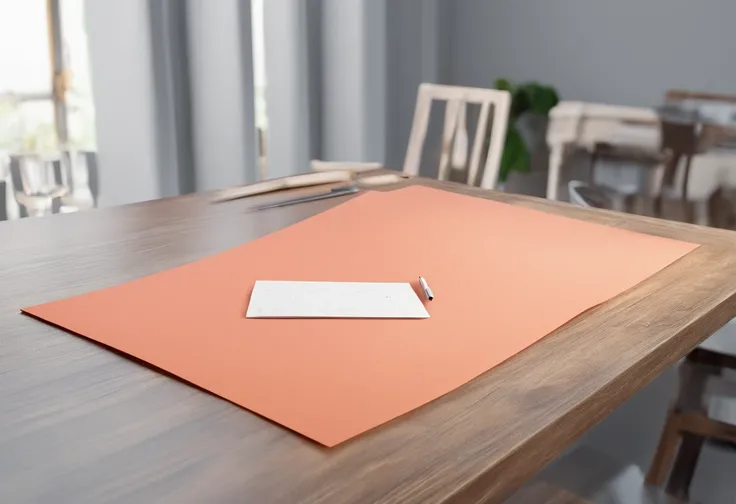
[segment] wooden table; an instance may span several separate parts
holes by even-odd
[[[513,358],[448,395],[334,449],[326,449],[241,408],[92,343],[19,314],[18,308],[117,284],[212,254],[267,234],[342,202],[335,199],[253,213],[243,212],[249,205],[285,198],[283,193],[213,205],[201,194],[101,210],[0,223],[0,502],[69,503],[138,502],[291,504],[362,503],[476,503],[500,501],[606,415],[736,314],[736,233],[570,206],[562,203],[475,189],[450,183],[417,179],[399,184],[422,184],[651,234],[700,242],[705,245],[634,289],[584,314]],[[289,192],[289,196],[324,190],[314,188]]]

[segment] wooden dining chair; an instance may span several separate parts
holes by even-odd
[[[450,158],[463,159],[462,151],[453,153],[453,149],[459,131],[462,136],[467,131],[466,112],[468,104],[477,104],[481,107],[468,164],[465,171],[465,182],[469,185],[476,185],[480,172],[481,158],[485,149],[485,162],[480,184],[481,188],[494,189],[497,183],[506,135],[511,99],[510,92],[499,90],[440,85],[424,83],[420,85],[418,93],[411,133],[403,168],[405,174],[413,176],[418,175],[420,167],[422,150],[428,129],[432,101],[446,101],[438,171],[438,180],[447,180],[450,172]],[[485,147],[485,139],[490,118],[491,128],[487,151]]]
[[[678,392],[677,397],[669,413],[647,476],[647,482],[652,485],[664,486],[668,494],[682,498],[688,498],[690,488],[703,447],[708,442],[732,448],[736,447],[736,421],[729,407],[736,398],[736,379],[729,376],[730,370],[736,370],[736,321],[731,321],[695,350],[680,364]]]
[[[684,221],[692,223],[694,219],[693,212],[693,206],[688,198],[688,187],[693,157],[701,152],[698,123],[693,120],[673,120],[663,116],[660,124],[663,165],[653,185],[652,192],[654,199],[654,216],[662,217],[662,204],[664,198],[679,201]]]
[[[483,188],[495,189],[498,179],[508,123],[511,95],[507,91],[423,83],[419,87],[411,132],[403,167],[403,174],[407,176],[415,176],[419,174],[423,150],[429,125],[431,108],[434,101],[446,101],[437,175],[438,180],[449,180],[451,171],[462,172],[461,178],[469,185],[478,185]],[[335,169],[348,169],[365,171],[363,167],[366,163],[330,163],[314,160],[312,164],[312,170]],[[467,109],[468,105],[480,105],[480,110],[472,144],[468,140]],[[490,135],[485,142],[490,125]]]
[[[629,194],[606,188],[607,195],[614,205],[610,208],[618,211],[647,214],[657,217],[665,217],[663,210],[663,201],[668,201],[667,218],[688,222],[694,222],[694,205],[688,198],[688,187],[693,157],[701,151],[698,122],[691,118],[671,118],[663,115],[660,121],[660,150],[656,152],[649,152],[639,149],[615,147],[604,144],[596,144],[589,177],[589,185],[593,187],[595,166],[599,160],[608,159],[631,161],[644,166],[647,171],[644,186],[639,194]]]

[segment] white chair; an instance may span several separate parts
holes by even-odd
[[[410,138],[403,166],[403,174],[407,176],[415,176],[419,174],[423,147],[426,139],[432,102],[443,101],[447,103],[444,115],[444,122],[437,176],[439,180],[448,180],[451,170],[462,171],[466,183],[488,189],[494,189],[497,183],[505,140],[511,101],[510,93],[500,90],[441,85],[424,83],[419,86]],[[312,169],[316,171],[331,169],[347,169],[355,171],[364,171],[381,167],[373,163],[351,163],[327,162],[316,160],[312,162]],[[468,158],[467,105],[480,105],[480,111],[469,157]],[[487,150],[485,140],[490,122],[491,128]],[[479,180],[482,159],[485,154],[482,176]]]

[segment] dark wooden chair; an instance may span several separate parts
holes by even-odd
[[[643,166],[645,170],[645,189],[643,194],[628,194],[619,192],[614,189],[598,187],[599,192],[605,193],[611,204],[609,208],[619,211],[663,217],[688,222],[694,222],[693,204],[688,199],[687,189],[693,156],[699,152],[700,147],[697,121],[695,117],[674,116],[663,111],[660,125],[661,147],[660,151],[649,151],[642,149],[616,146],[600,143],[595,145],[591,158],[589,181],[590,187],[594,187],[595,171],[600,161],[605,160],[627,161]],[[666,216],[663,210],[665,199],[668,209]],[[675,202],[678,208],[673,208]]]
[[[653,185],[652,193],[654,198],[654,216],[662,217],[662,198],[679,199],[684,215],[684,221],[693,222],[693,208],[688,199],[688,186],[693,156],[700,152],[699,145],[698,123],[693,120],[667,120],[664,116],[660,124],[663,168]]]

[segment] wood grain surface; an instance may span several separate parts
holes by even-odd
[[[340,198],[258,212],[246,212],[247,207],[324,189],[302,189],[219,204],[208,204],[209,194],[193,195],[79,213],[0,223],[0,503],[311,503],[497,503],[644,385],[736,314],[736,235],[730,232],[582,208],[561,203],[476,189],[450,183],[413,179],[392,185],[423,184],[646,233],[698,242],[705,245],[633,289],[579,317],[510,360],[446,396],[333,449],[326,449],[236,406],[93,343],[19,314],[19,308],[121,283],[230,248],[296,222],[346,200]],[[530,251],[530,260],[543,260],[543,251]]]

